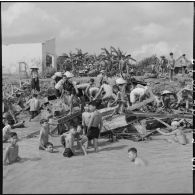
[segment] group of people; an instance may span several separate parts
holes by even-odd
[[[170,81],[171,83],[173,80],[173,78],[175,70],[176,64],[176,60],[174,59],[174,55],[172,51],[169,55],[170,55],[169,59],[168,60],[165,56],[161,56],[160,65],[160,71],[163,76],[168,73],[169,73]],[[182,67],[182,74],[185,74],[186,68],[186,64],[184,63]],[[186,60],[185,55],[184,53],[182,56],[182,57],[184,61]]]
[[[82,113],[82,123],[76,118],[71,120],[67,127],[68,130],[60,135],[60,141],[64,149],[63,157],[71,157],[75,155],[74,144],[75,140],[77,143],[77,147],[80,148],[84,155],[86,155],[93,139],[93,146],[96,153],[98,150],[98,139],[100,135],[100,132],[103,126],[102,116],[98,109],[99,109],[99,105],[105,102],[107,107],[116,106],[112,114],[112,115],[124,113],[125,109],[150,97],[154,97],[154,106],[160,107],[161,106],[168,108],[170,104],[170,93],[167,91],[162,92],[162,94],[153,94],[149,84],[145,86],[132,82],[130,84],[122,77],[116,79],[115,83],[113,86],[108,83],[108,79],[103,69],[98,77],[98,83],[92,78],[86,83],[79,83],[74,80],[74,76],[71,72],[67,71],[64,73],[60,72],[56,72],[52,77],[51,87],[55,90],[55,94],[58,99],[61,99],[69,106],[70,110],[69,114],[72,114],[74,106],[79,105]],[[7,149],[5,154],[4,163],[16,161],[20,159],[18,155],[17,134],[11,131],[11,127],[5,116],[4,120],[3,139],[4,142],[10,140],[11,144]],[[39,138],[39,150],[45,150],[49,152],[53,152],[54,146],[49,140],[49,136],[53,136],[50,132],[50,126],[54,125],[49,118],[47,119],[41,119],[40,123],[41,127]],[[29,121],[39,114],[40,108],[40,102],[35,92],[32,98],[27,103],[30,107],[31,116]],[[131,148],[128,152],[131,159],[135,160],[137,152],[135,148]],[[171,53],[170,67],[173,71],[175,61],[173,58],[173,54]],[[189,105],[188,97],[184,98],[181,94],[178,104],[183,99],[187,100],[186,104],[188,109]],[[181,132],[175,131],[177,135],[181,135]],[[130,85],[130,91],[127,92],[128,85]],[[159,130],[160,133],[163,133]]]

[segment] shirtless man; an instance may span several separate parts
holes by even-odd
[[[87,128],[87,136],[89,141],[92,140],[93,140],[95,152],[99,151],[98,150],[98,140],[100,133],[101,130],[103,125],[102,117],[101,113],[97,110],[97,106],[95,101],[91,101],[93,102],[90,102],[89,106],[89,110],[90,110],[92,114]]]
[[[93,99],[96,100],[103,91],[104,93],[104,94],[102,98],[101,99],[103,100],[112,98],[115,99],[116,97],[116,96],[113,92],[112,87],[105,81],[103,81],[103,83],[100,88],[95,98]]]
[[[75,151],[73,147],[74,146],[75,136],[77,133],[77,124],[76,124],[73,122],[71,122],[70,125],[70,130],[67,132],[61,135],[61,139],[64,138],[65,140],[64,146],[65,148],[63,155],[64,157],[68,157],[69,158],[73,156],[74,154],[75,156]]]
[[[140,166],[144,166],[148,164],[142,159],[138,157],[137,156],[137,149],[135,148],[129,148],[128,151],[128,156],[131,162],[133,162],[135,165]]]
[[[39,150],[44,150],[48,151],[47,148],[49,145],[54,145],[48,141],[49,139],[49,135],[51,135],[50,130],[49,132],[49,127],[48,120],[44,119],[43,118],[40,122],[41,127],[39,139]]]
[[[99,90],[99,88],[95,86],[94,80],[95,79],[91,78],[88,86],[85,90],[85,93],[87,97],[88,97],[91,102],[92,100],[97,94]]]

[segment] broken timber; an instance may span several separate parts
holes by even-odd
[[[57,123],[61,124],[65,123],[71,120],[76,117],[81,117],[82,116],[81,111],[78,111],[74,113],[73,114],[64,116],[60,118],[55,118],[54,121],[59,122]]]
[[[127,111],[131,111],[141,108],[141,107],[146,105],[154,101],[155,99],[152,97],[148,99],[141,102],[137,103],[133,105],[128,108],[127,107]]]

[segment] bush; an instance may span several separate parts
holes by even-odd
[[[56,68],[51,67],[47,67],[43,74],[44,78],[51,78],[54,74],[56,72]]]

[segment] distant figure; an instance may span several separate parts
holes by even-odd
[[[19,152],[19,147],[17,143],[18,138],[16,133],[15,132],[11,132],[10,135],[10,139],[11,143],[7,148],[5,154],[4,161],[4,165],[6,165],[19,161],[21,159],[18,154]]]
[[[29,120],[30,121],[39,114],[40,104],[40,102],[37,97],[38,95],[37,94],[33,94],[33,98],[32,98],[26,103],[29,104],[30,108],[30,112],[31,116]]]
[[[48,122],[49,121],[45,119],[41,119],[40,123],[41,127],[39,138],[39,150],[44,150],[50,152],[54,151],[53,150],[52,148],[51,150],[51,146],[53,149],[53,144],[49,142],[49,135],[51,135],[49,126]]]
[[[173,76],[175,67],[175,60],[173,56],[173,55],[172,51],[170,54],[170,58],[168,62],[168,66],[170,74],[170,82],[174,81],[173,80]]]
[[[178,107],[182,102],[185,102],[186,107],[185,105],[186,112],[187,111],[189,111],[189,106],[191,105],[189,105],[193,100],[193,88],[190,86],[188,85],[186,86],[177,93],[177,103]]]
[[[182,56],[184,60],[184,63],[182,65],[182,75],[184,75],[186,71],[186,66],[187,68],[186,63],[186,57],[185,56],[187,55],[183,54]]]
[[[97,77],[99,81],[99,88],[103,83],[103,81],[107,81],[107,77],[105,73],[105,70],[101,70],[99,75],[97,75]]]
[[[161,67],[161,71],[162,75],[164,75],[166,71],[167,67],[167,61],[165,57],[166,56],[161,56],[161,63],[160,61]]]
[[[145,161],[138,157],[137,156],[137,149],[135,148],[129,148],[128,151],[128,156],[131,162],[133,162],[135,165],[140,166],[146,166],[147,165]]]
[[[32,71],[31,69],[31,87],[33,91],[34,94],[35,90],[39,92],[40,90],[39,82],[38,71],[39,68],[33,66],[32,68],[31,66]]]

